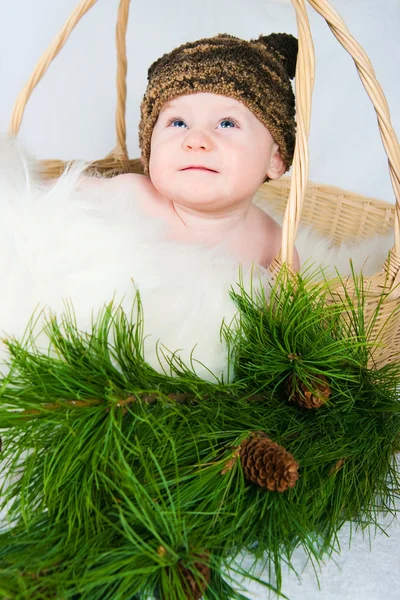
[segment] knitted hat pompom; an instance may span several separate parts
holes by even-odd
[[[290,79],[293,79],[295,75],[298,49],[298,40],[292,35],[284,33],[273,33],[266,36],[260,35],[258,39],[251,41],[261,43],[266,46],[273,49],[278,52]]]

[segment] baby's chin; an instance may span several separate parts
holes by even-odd
[[[224,206],[228,207],[232,205],[232,201],[233,195],[226,189],[219,190],[216,186],[205,185],[200,182],[191,182],[183,185],[167,185],[155,186],[161,196],[175,203],[192,208],[220,208]]]

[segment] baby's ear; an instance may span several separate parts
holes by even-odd
[[[283,160],[278,146],[277,148],[273,153],[270,160],[270,164],[266,176],[271,180],[276,180],[280,178],[284,174],[286,170],[286,165]]]

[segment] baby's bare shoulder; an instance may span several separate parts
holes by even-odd
[[[137,189],[143,184],[143,180],[146,179],[143,175],[132,173],[125,173],[113,177],[95,176],[82,176],[79,180],[79,185],[83,188],[93,186],[104,186],[111,190],[132,188],[133,185]]]
[[[114,185],[122,186],[129,185],[135,185],[139,186],[141,185],[145,185],[149,178],[141,174],[135,173],[124,173],[110,178],[110,182],[113,182]]]
[[[251,223],[254,228],[262,234],[274,237],[276,236],[280,237],[281,233],[281,227],[272,217],[259,207],[255,205],[252,205],[251,210]]]
[[[141,209],[145,213],[150,216],[158,218],[163,218],[170,217],[175,215],[174,211],[171,211],[171,203],[161,196],[154,187],[149,177],[140,174],[132,173],[117,175],[110,180],[110,191],[122,192],[127,196],[131,196],[132,198]]]

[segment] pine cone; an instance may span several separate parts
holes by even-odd
[[[245,440],[241,445],[240,457],[245,476],[249,481],[269,490],[282,492],[289,488],[294,487],[298,477],[298,464],[294,457],[281,446],[274,442],[261,432],[256,432],[253,436]]]
[[[328,399],[331,393],[328,380],[324,375],[318,375],[313,383],[313,388],[310,390],[308,386],[293,374],[291,374],[287,380],[286,389],[289,399],[290,400],[296,402],[300,407],[308,409],[315,409],[321,407]]]
[[[184,567],[181,561],[178,565],[178,567],[182,583],[182,586],[188,600],[200,600],[206,589],[210,580],[210,576],[211,574],[209,564],[209,558],[208,554],[198,555],[202,562],[195,562],[191,569]],[[195,573],[193,569],[197,570]]]

